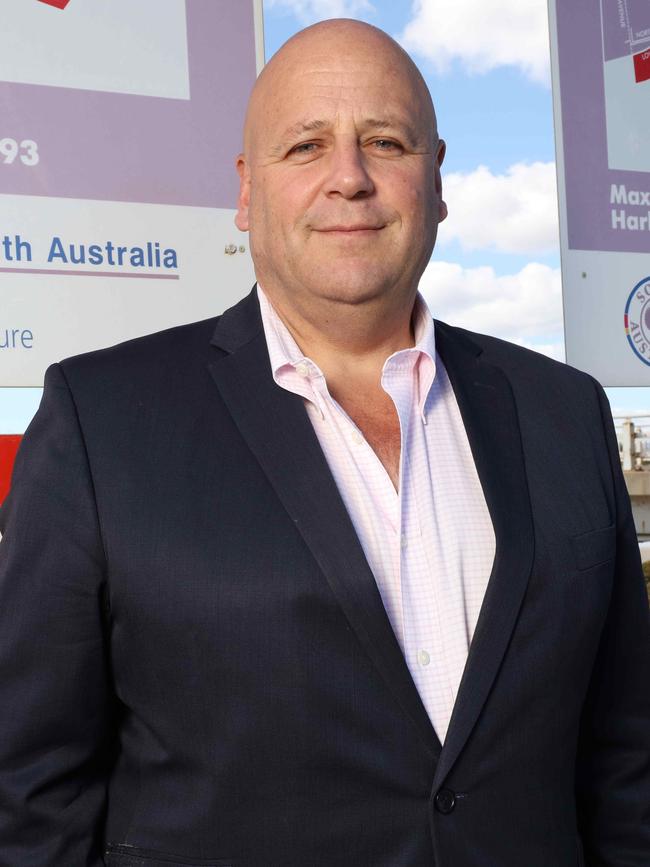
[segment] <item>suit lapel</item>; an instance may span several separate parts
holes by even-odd
[[[496,539],[496,553],[492,571],[468,656],[434,782],[436,788],[441,785],[468,739],[488,696],[509,642],[526,589],[532,565],[534,549],[533,526],[519,426],[514,398],[509,381],[501,369],[483,360],[479,346],[440,323],[436,323],[437,348],[446,367],[461,413],[494,528]]]
[[[210,372],[236,424],[318,564],[356,634],[401,706],[417,730],[427,750],[434,757],[439,754],[441,747],[411,677],[387,616],[375,581],[306,412],[301,398],[277,386],[272,377],[255,291],[222,316],[211,342],[226,353],[210,364]]]

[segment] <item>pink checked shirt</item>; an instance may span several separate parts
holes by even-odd
[[[387,613],[423,703],[440,739],[443,743],[495,555],[494,532],[455,396],[440,358],[436,354],[433,320],[423,299],[418,295],[414,320],[415,346],[392,354],[383,366],[382,385],[394,402],[401,428],[400,491],[395,490],[388,474],[359,429],[329,393],[324,376],[315,363],[304,356],[262,290],[258,287],[262,319],[275,383],[304,398],[307,411],[378,586]]]

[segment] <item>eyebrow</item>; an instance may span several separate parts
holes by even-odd
[[[360,125],[364,129],[372,129],[379,130],[396,129],[403,133],[411,147],[416,147],[419,141],[415,132],[411,126],[397,118],[388,116],[380,119],[368,118]],[[272,148],[271,152],[278,155],[282,152],[288,141],[305,133],[318,132],[331,126],[329,121],[317,119],[306,121],[301,121],[290,126],[283,132],[280,144]]]
[[[278,156],[282,154],[289,141],[305,133],[319,131],[328,127],[328,121],[315,119],[310,121],[301,121],[294,124],[285,129],[281,136],[279,144],[269,148],[271,155]]]
[[[363,126],[368,128],[377,130],[394,129],[398,130],[406,136],[409,144],[413,147],[417,146],[418,142],[418,138],[414,130],[410,125],[399,118],[389,116],[381,119],[374,119],[372,118],[365,120]]]

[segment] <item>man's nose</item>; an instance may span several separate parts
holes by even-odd
[[[329,168],[325,191],[329,195],[340,195],[347,199],[369,196],[374,190],[374,184],[369,172],[361,145],[356,141],[349,140],[344,142],[337,142],[330,153]]]

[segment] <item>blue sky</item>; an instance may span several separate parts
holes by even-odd
[[[455,0],[453,5],[444,0],[264,0],[266,59],[289,37],[308,23],[339,16],[362,19],[381,27],[405,45],[423,72],[436,104],[440,131],[448,147],[442,178],[451,215],[440,231],[438,245],[420,286],[436,317],[512,340],[564,360],[560,267],[554,163],[554,141],[545,0]],[[21,432],[37,405],[40,389],[0,389],[0,433]],[[650,389],[608,389],[614,412],[643,412],[650,408]]]

